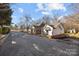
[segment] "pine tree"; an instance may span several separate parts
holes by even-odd
[[[0,23],[1,27],[3,25],[10,25],[11,23],[11,19],[12,9],[11,11],[10,7],[8,3],[0,3]]]
[[[8,33],[10,30],[10,28],[5,28],[3,25],[9,26],[11,24],[11,20],[12,10],[10,9],[10,5],[7,3],[0,3],[0,33],[4,34],[2,33]]]

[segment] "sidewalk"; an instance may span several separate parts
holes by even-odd
[[[7,37],[7,35],[1,35],[0,33],[0,47],[2,45]]]

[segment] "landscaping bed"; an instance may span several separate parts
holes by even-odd
[[[69,36],[65,34],[58,34],[60,35],[56,35],[52,36],[52,38],[57,39],[62,39],[70,37]]]
[[[10,31],[11,30],[7,27],[2,27],[4,28],[0,28],[0,34],[8,34]]]
[[[75,39],[79,39],[79,32],[77,33],[67,33],[56,35],[55,35],[51,37],[55,39],[59,39],[70,38]]]

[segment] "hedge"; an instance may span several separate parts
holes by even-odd
[[[11,30],[7,27],[2,27],[4,28],[0,28],[0,34],[8,34],[10,31]]]

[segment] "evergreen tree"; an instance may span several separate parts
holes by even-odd
[[[1,27],[3,25],[10,25],[11,23],[11,18],[12,10],[10,9],[10,5],[7,3],[0,3],[0,23]]]

